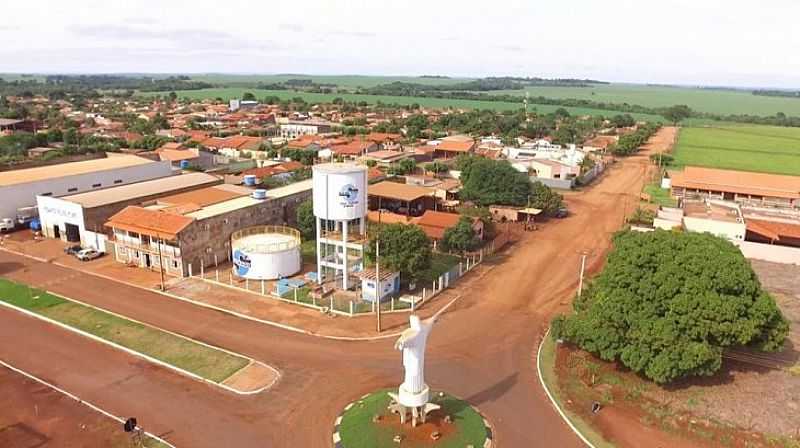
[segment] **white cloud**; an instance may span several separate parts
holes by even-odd
[[[0,25],[0,39],[16,43],[0,48],[1,71],[48,72],[186,72],[279,73],[444,74],[456,76],[508,75],[593,78],[616,81],[732,85],[800,86],[800,28],[794,25],[800,13],[800,2],[781,0],[758,2],[739,0],[667,0],[656,3],[627,0],[554,2],[539,0],[503,0],[497,1],[451,0],[391,2],[361,0],[282,2],[187,0],[41,0],[37,2],[11,2],[3,7],[4,16],[14,18],[13,25]]]

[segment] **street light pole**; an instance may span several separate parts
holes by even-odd
[[[157,239],[158,251],[159,260],[160,282],[161,291],[165,291],[165,285],[164,270],[162,252],[162,245],[163,239]]]
[[[379,333],[382,331],[381,326],[381,311],[380,309],[381,305],[380,300],[381,288],[381,284],[379,266],[379,238],[376,242],[376,293],[375,297],[376,303],[377,325],[377,332]]]

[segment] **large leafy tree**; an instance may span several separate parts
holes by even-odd
[[[750,347],[766,351],[776,351],[780,349],[788,332],[788,325],[771,296],[763,290],[749,263],[732,243],[709,234],[669,232],[658,230],[650,233],[628,232],[618,234],[614,239],[614,248],[603,271],[574,303],[575,313],[568,316],[558,316],[553,323],[554,335],[572,342],[607,361],[617,361],[660,384],[689,376],[710,376],[721,368],[723,349],[730,347]]]
[[[529,206],[535,208],[541,209],[546,215],[551,215],[561,208],[563,205],[563,197],[561,194],[554,192],[551,188],[538,181],[532,184],[529,199]]]
[[[461,180],[463,187],[461,193],[462,199],[474,201],[481,205],[526,205],[531,186],[527,174],[517,171],[506,161],[500,161],[477,157],[468,157],[457,160],[457,166],[461,171]]]
[[[399,271],[404,278],[411,279],[417,278],[418,274],[430,267],[431,253],[430,240],[419,226],[399,223],[395,223],[381,226],[377,233],[373,236],[367,249],[367,256],[370,260],[375,261],[376,240],[380,239],[380,262],[381,268],[386,268],[395,271]]]

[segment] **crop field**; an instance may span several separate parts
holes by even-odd
[[[800,175],[800,128],[794,128],[763,126],[742,126],[682,128],[674,153],[676,166],[689,165],[780,174]]]
[[[522,103],[469,100],[430,98],[380,95],[348,94],[327,94],[300,92],[280,90],[265,90],[231,87],[222,88],[176,91],[179,98],[186,97],[199,100],[212,98],[221,98],[226,101],[232,98],[239,98],[246,92],[251,92],[259,99],[269,96],[276,96],[282,99],[290,99],[298,96],[311,103],[330,102],[336,97],[340,97],[347,101],[365,101],[369,104],[373,104],[379,101],[384,103],[391,104],[409,105],[415,103],[425,107],[467,109],[487,109],[501,111],[519,109],[523,107]],[[574,115],[594,115],[613,116],[619,112],[588,108],[574,108],[564,108]],[[545,113],[554,112],[560,106],[530,104],[530,110]],[[636,119],[650,121],[663,121],[663,117],[646,114],[632,114]],[[152,93],[139,93],[144,96]]]
[[[666,107],[678,104],[685,104],[697,111],[721,114],[773,115],[780,112],[790,115],[800,115],[800,99],[759,96],[753,94],[748,90],[729,90],[682,87],[670,87],[624,84],[611,84],[609,85],[597,85],[590,87],[529,87],[524,90],[512,90],[491,92],[495,94],[513,94],[524,95],[527,90],[532,97],[539,96],[564,99],[570,98],[612,103],[625,103],[650,107]]]
[[[472,80],[472,78],[438,78],[407,76],[377,76],[355,75],[313,75],[291,74],[263,75],[208,74],[191,75],[191,79],[216,84],[222,84],[233,87],[238,84],[259,82],[268,83],[282,83],[292,79],[307,79],[319,84],[332,84],[346,88],[368,88],[397,81],[430,85],[448,85]]]

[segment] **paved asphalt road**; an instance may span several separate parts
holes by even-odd
[[[87,399],[117,415],[135,415],[147,429],[183,447],[329,447],[332,423],[344,405],[361,395],[380,387],[396,386],[402,379],[401,355],[392,349],[393,340],[362,342],[333,341],[298,334],[249,321],[72,270],[0,252],[0,275],[27,282],[136,319],[247,355],[277,368],[283,376],[273,388],[255,396],[240,397],[185,377],[13,311],[0,310],[0,359]],[[578,447],[582,445],[549,404],[535,376],[534,354],[538,341],[554,311],[563,310],[575,288],[581,251],[590,250],[589,271],[599,270],[610,236],[637,202],[645,169],[645,155],[616,164],[597,185],[567,198],[573,216],[546,224],[541,231],[529,233],[494,264],[498,265],[484,278],[471,277],[461,287],[465,296],[443,316],[431,336],[426,377],[433,389],[443,388],[477,405],[495,426],[496,440],[500,447]]]

